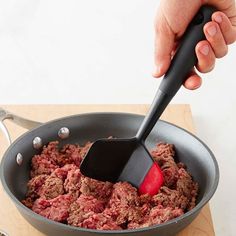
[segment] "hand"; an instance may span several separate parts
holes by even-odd
[[[169,67],[173,54],[178,46],[178,42],[185,31],[188,25],[201,6],[207,4],[215,7],[219,10],[212,15],[212,21],[208,23],[204,26],[204,32],[207,39],[198,43],[195,49],[198,60],[198,64],[196,66],[197,70],[202,73],[206,73],[212,70],[215,64],[215,59],[224,57],[228,51],[228,45],[234,43],[236,40],[236,13],[235,0],[197,0],[193,1],[187,0],[161,0],[160,7],[159,7],[155,21],[155,32],[156,36],[155,41],[155,63],[156,67],[153,76],[157,78],[165,74]],[[192,90],[199,88],[201,85],[201,77],[193,70],[184,84],[185,87]]]

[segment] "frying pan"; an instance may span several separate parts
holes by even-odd
[[[89,113],[70,116],[55,120],[42,124],[24,119],[6,111],[0,109],[0,123],[7,136],[8,134],[6,128],[1,121],[6,119],[10,119],[20,125],[33,129],[22,135],[10,145],[3,157],[0,168],[1,180],[5,190],[23,217],[32,225],[40,231],[49,236],[79,236],[111,235],[128,236],[132,235],[139,236],[169,236],[174,235],[191,223],[196,217],[204,206],[211,198],[215,192],[219,181],[219,171],[217,162],[213,154],[205,144],[195,136],[187,131],[179,127],[165,121],[159,120],[146,140],[146,145],[148,149],[154,148],[156,143],[162,141],[174,144],[176,149],[176,156],[177,160],[185,163],[189,172],[193,175],[194,180],[198,182],[200,190],[197,200],[196,207],[179,217],[162,224],[140,229],[131,230],[101,231],[74,227],[53,221],[36,214],[21,203],[25,196],[27,188],[27,183],[29,179],[30,163],[33,155],[40,153],[41,147],[51,141],[59,140],[60,147],[68,143],[75,144],[85,144],[88,140],[93,141],[104,137],[113,136],[118,138],[133,137],[136,133],[144,118],[144,116],[126,113]]]

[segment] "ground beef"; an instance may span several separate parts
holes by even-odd
[[[60,168],[55,169],[52,173],[52,175],[62,179],[64,182],[67,177],[68,173],[71,170],[75,170],[79,168],[74,164],[66,164],[66,165]]]
[[[164,181],[164,185],[170,188],[172,188],[175,184],[178,178],[178,167],[174,159],[175,152],[174,150],[174,146],[170,144],[159,143],[156,149],[152,151],[152,155],[154,159],[155,160],[156,160],[159,165],[160,166],[163,173]]]
[[[64,183],[64,187],[66,192],[71,194],[76,197],[78,197],[80,194],[81,180],[81,176],[80,169],[78,168],[71,168],[73,169],[69,170],[66,178]]]
[[[91,229],[106,230],[136,229],[162,223],[177,217],[195,207],[198,190],[198,185],[187,171],[186,166],[175,159],[175,152],[173,144],[159,143],[151,154],[162,170],[164,178],[164,184],[156,195],[152,196],[147,194],[143,195],[138,195],[138,190],[126,182],[120,182],[113,184],[109,182],[102,182],[86,177],[81,174],[79,166],[91,145],[89,141],[85,146],[73,145],[66,145],[60,149],[57,142],[52,142],[43,148],[42,154],[33,156],[31,166],[31,178],[28,183],[28,190],[25,198],[22,202],[36,213],[53,220],[78,227],[82,227]]]
[[[158,165],[161,166],[166,162],[168,162],[170,158],[172,160],[175,155],[174,146],[171,144],[162,143],[158,143],[156,147],[151,153],[155,161],[157,161]]]
[[[69,208],[73,200],[72,196],[67,194],[65,195],[60,195],[57,197],[53,199],[48,200],[44,198],[38,198],[34,203],[32,207],[32,210],[37,213],[52,220],[60,222],[65,222],[69,216]]]
[[[81,155],[82,160],[83,159],[87,153],[92,144],[91,142],[87,142],[83,148],[82,148],[80,153]]]
[[[63,181],[62,179],[51,175],[46,179],[44,183],[40,189],[39,194],[40,197],[45,197],[47,199],[51,199],[55,198],[60,195],[64,194]]]
[[[119,182],[113,185],[113,189],[111,197],[108,203],[108,204],[110,207],[115,206],[136,206],[134,205],[138,204],[138,196],[137,189],[126,182]]]
[[[33,198],[25,196],[27,197],[23,200],[22,201],[23,204],[27,207],[31,209],[32,209],[33,205],[34,205],[34,201]]]
[[[82,227],[82,223],[85,222],[83,221],[96,213],[101,213],[105,208],[105,202],[97,199],[92,196],[88,196],[81,194],[79,198],[72,204],[71,204],[69,212],[69,216],[67,220],[69,224],[74,226],[78,226]]]
[[[46,180],[49,176],[45,174],[41,174],[43,175],[39,175],[34,177],[28,182],[27,186],[28,188],[27,197],[29,197],[33,199],[35,199],[41,196],[40,195],[40,194],[42,190],[42,187]]]
[[[104,212],[108,215],[115,221],[117,225],[121,226],[123,228],[127,228],[127,225],[131,222],[135,222],[139,224],[144,216],[149,213],[151,205],[147,202],[151,200],[151,196],[144,195],[142,196],[138,196],[138,192],[137,189],[130,185],[129,183],[125,182],[120,182],[113,185],[113,191],[110,199],[108,203],[108,207]],[[142,201],[140,200],[142,197]]]
[[[54,161],[50,158],[51,157],[44,154],[40,154],[42,155],[35,155],[32,159],[31,165],[32,167],[31,172],[31,176],[32,178],[38,175],[47,174],[45,175],[50,175],[55,169],[59,167],[59,166],[56,165],[55,161]]]
[[[179,176],[179,177],[176,183],[176,190],[182,195],[183,195],[188,198],[189,201],[187,205],[187,209],[190,210],[196,205],[196,199],[198,191],[198,184],[192,180],[192,178],[188,172],[185,169],[181,168],[178,170]]]
[[[81,227],[92,229],[105,230],[121,230],[122,228],[115,223],[110,217],[110,216],[101,213],[95,214],[94,214],[89,217],[82,222]]]
[[[139,226],[141,227],[145,227],[166,222],[183,214],[184,214],[183,210],[178,208],[166,207],[161,206],[163,205],[158,205],[151,209],[151,210],[149,215],[145,218],[144,219],[144,223]]]
[[[73,163],[77,166],[79,167],[82,160],[83,154],[83,148],[82,148],[78,145],[74,145],[68,144],[63,147],[60,153],[60,165],[62,166],[69,163]],[[82,151],[82,155],[81,153]]]
[[[81,193],[87,195],[91,195],[99,199],[103,199],[105,200],[109,198],[113,189],[113,187],[112,189],[113,184],[109,182],[103,182],[93,179],[87,177],[83,177],[81,181],[81,185],[80,190]]]
[[[165,207],[170,206],[174,207],[175,208],[179,208],[183,210],[185,210],[187,206],[189,203],[189,199],[176,190],[169,189],[168,187],[164,186],[160,189],[159,193],[154,196],[153,195],[152,202],[155,205],[161,205]]]

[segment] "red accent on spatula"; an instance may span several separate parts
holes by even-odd
[[[147,194],[153,195],[157,194],[160,188],[163,184],[164,180],[162,172],[158,164],[154,162],[152,166],[146,175],[143,181],[139,187],[139,192],[140,194],[144,194],[149,193]],[[153,184],[154,183],[156,184]]]

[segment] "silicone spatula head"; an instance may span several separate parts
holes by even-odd
[[[104,181],[116,182],[119,181],[127,181],[139,189],[140,194],[148,193],[152,195],[156,194],[163,183],[163,177],[162,172],[159,166],[153,160],[145,146],[141,143],[135,138],[130,139],[101,139],[94,142],[82,163],[80,167],[82,173],[89,177],[99,180]]]

